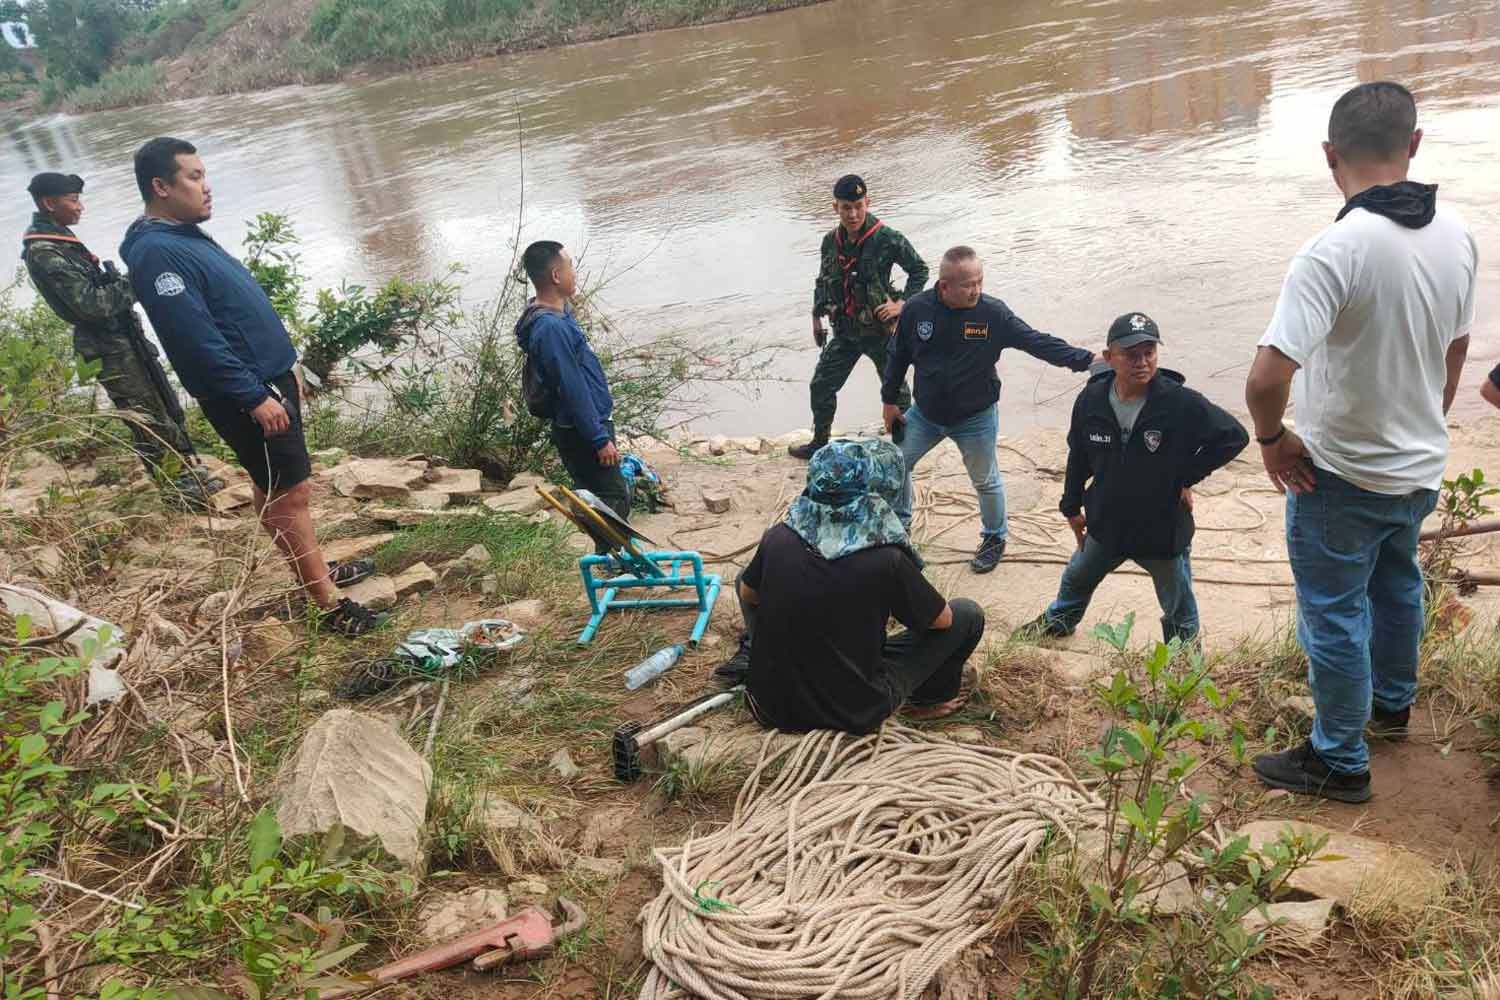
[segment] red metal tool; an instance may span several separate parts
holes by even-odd
[[[425,972],[449,968],[471,961],[475,971],[487,971],[508,963],[529,960],[550,954],[558,939],[576,932],[583,927],[586,919],[584,912],[570,900],[560,897],[558,902],[568,919],[555,927],[547,914],[533,907],[491,926],[426,950],[408,958],[380,967],[366,974],[370,980],[355,988],[341,988],[320,993],[320,1000],[336,1000],[357,995],[372,989]]]

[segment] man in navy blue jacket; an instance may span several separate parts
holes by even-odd
[[[139,148],[134,161],[137,182],[145,203],[145,213],[131,225],[121,246],[132,286],[180,380],[254,481],[254,504],[264,526],[299,578],[308,597],[322,609],[321,626],[350,637],[368,632],[384,619],[350,599],[339,599],[335,587],[350,583],[369,567],[329,567],[316,540],[309,509],[311,465],[303,432],[300,382],[294,370],[298,354],[271,303],[251,274],[198,226],[211,217],[212,197],[204,165],[194,146],[180,139],[156,138]]]
[[[518,344],[528,356],[550,400],[552,440],[575,486],[591,491],[627,521],[630,513],[630,493],[619,467],[621,456],[616,445],[612,416],[613,404],[603,369],[574,318],[567,301],[577,293],[575,265],[560,243],[541,240],[530,245],[523,254],[523,265],[536,290],[535,298],[528,304],[515,328]]]
[[[957,246],[944,253],[936,286],[909,299],[902,311],[882,382],[885,426],[894,436],[897,425],[906,425],[901,443],[907,474],[895,511],[908,527],[911,519],[911,472],[917,462],[946,437],[957,443],[981,506],[981,544],[970,566],[975,573],[992,572],[1005,552],[1007,532],[1004,491],[997,458],[999,378],[995,369],[1003,348],[1016,348],[1054,365],[1084,372],[1096,358],[1092,352],[1031,328],[1000,300],[983,294],[983,267],[973,248]],[[915,366],[915,403],[903,414],[899,404],[904,379],[909,366]]]

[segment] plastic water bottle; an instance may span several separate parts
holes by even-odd
[[[636,690],[667,671],[678,662],[685,652],[685,646],[678,644],[662,649],[624,673],[626,690]]]

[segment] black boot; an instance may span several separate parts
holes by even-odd
[[[223,479],[213,475],[200,466],[191,466],[177,477],[164,491],[166,501],[168,505],[177,509],[190,512],[202,512],[209,510],[209,498],[224,489],[226,485]]]
[[[813,440],[803,445],[788,446],[787,452],[792,457],[806,462],[819,450],[829,442],[829,432],[824,428],[823,430],[815,430]]]
[[[1368,770],[1357,774],[1347,774],[1333,771],[1314,750],[1310,742],[1306,741],[1296,748],[1279,753],[1257,755],[1253,761],[1253,769],[1262,782],[1270,787],[1352,803],[1362,803],[1371,798],[1371,784]]]
[[[735,654],[715,669],[712,675],[714,680],[726,686],[745,684],[749,676],[751,641],[748,634],[742,634],[739,643],[739,647]]]

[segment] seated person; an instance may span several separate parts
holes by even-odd
[[[955,713],[967,700],[964,667],[984,632],[984,616],[977,603],[960,598],[948,603],[921,574],[921,563],[891,505],[901,487],[904,467],[899,449],[883,441],[834,440],[814,454],[808,468],[808,487],[791,507],[785,521],[767,530],[737,586],[750,638],[747,689],[752,712],[763,725],[793,732],[832,728],[856,734],[872,733],[904,704],[907,718],[928,719]],[[889,637],[886,629],[892,616],[907,628]]]
[[[1043,614],[1019,631],[1026,636],[1060,638],[1071,635],[1082,620],[1095,590],[1108,574],[1130,559],[1151,575],[1162,610],[1165,639],[1193,640],[1199,632],[1199,617],[1191,581],[1190,546],[1194,531],[1191,487],[1234,459],[1248,445],[1248,434],[1234,417],[1183,385],[1183,375],[1158,368],[1160,336],[1157,324],[1142,313],[1119,316],[1109,329],[1104,357],[1110,369],[1094,375],[1075,401],[1068,438],[1069,454],[1060,509],[1074,531],[1078,547],[1064,571],[1056,599]]]

